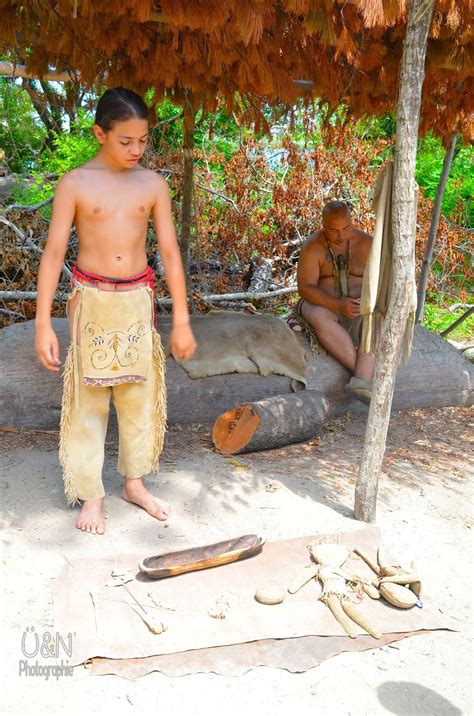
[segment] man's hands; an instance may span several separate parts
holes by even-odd
[[[54,331],[50,325],[46,326],[36,326],[35,347],[35,351],[39,361],[46,368],[51,371],[56,372],[60,370],[61,361],[59,355],[59,347],[57,337]]]
[[[180,360],[187,360],[191,358],[195,351],[197,345],[189,323],[173,326],[171,333],[170,340],[170,346],[171,352],[174,358]]]
[[[360,315],[360,299],[347,296],[341,299],[339,304],[337,310],[344,315],[350,318],[355,318]]]

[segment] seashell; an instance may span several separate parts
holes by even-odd
[[[255,596],[255,600],[260,603],[268,605],[272,605],[279,604],[283,602],[285,598],[285,592],[282,588],[271,585],[266,585],[261,587],[256,591]]]
[[[410,589],[402,585],[391,583],[386,583],[382,582],[379,586],[379,590],[382,597],[391,604],[399,608],[406,609],[412,608],[418,601],[417,595],[413,593]]]

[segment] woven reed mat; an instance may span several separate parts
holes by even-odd
[[[256,603],[254,596],[257,587],[270,583],[286,588],[310,561],[307,545],[313,541],[337,541],[351,548],[359,547],[373,557],[381,541],[378,528],[368,528],[334,535],[316,535],[265,544],[261,553],[254,557],[227,565],[157,581],[149,580],[138,572],[137,564],[144,555],[123,555],[106,558],[76,560],[65,566],[56,583],[54,594],[55,630],[62,635],[73,634],[73,652],[70,663],[76,665],[92,660],[93,673],[118,673],[131,679],[157,669],[171,675],[208,671],[239,675],[255,665],[272,665],[302,672],[339,651],[373,648],[420,631],[452,628],[451,623],[437,608],[429,596],[425,596],[423,609],[399,610],[383,602],[365,598],[359,608],[384,635],[380,641],[362,634],[355,639],[349,639],[324,604],[318,601],[319,587],[313,580],[295,595],[288,594],[282,604],[271,606]],[[142,620],[126,603],[133,601],[123,587],[106,587],[112,568],[128,567],[137,578],[126,585],[145,608],[159,617],[167,628],[160,636],[152,634]],[[357,556],[351,556],[344,565],[348,572],[373,577],[369,568]],[[226,610],[225,619],[212,617],[222,605]]]

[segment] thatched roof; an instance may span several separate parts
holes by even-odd
[[[81,82],[90,85],[105,80],[108,86],[122,84],[141,91],[154,86],[157,100],[169,91],[181,102],[190,89],[195,104],[214,109],[217,97],[224,97],[230,110],[238,93],[252,97],[254,102],[293,102],[304,90],[295,80],[311,80],[311,93],[335,106],[343,100],[356,115],[382,113],[395,107],[400,59],[407,18],[407,0],[137,0],[31,0],[27,2],[0,0],[0,51],[10,52],[38,76],[52,68],[80,73]],[[429,37],[421,117],[421,131],[431,128],[445,139],[455,130],[472,139],[473,51],[472,0],[437,0]]]

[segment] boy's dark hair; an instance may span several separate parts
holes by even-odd
[[[107,132],[112,128],[115,122],[128,120],[133,118],[148,119],[148,109],[144,101],[138,94],[131,90],[120,87],[106,90],[99,100],[97,106],[95,118],[95,124],[99,125],[103,131]]]

